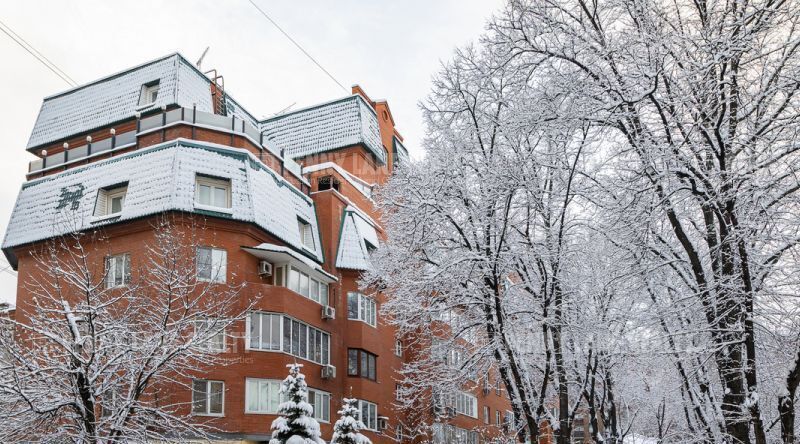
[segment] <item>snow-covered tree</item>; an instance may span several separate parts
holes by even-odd
[[[340,417],[335,424],[331,444],[371,444],[371,441],[359,431],[365,427],[360,418],[360,412],[357,406],[357,400],[350,398],[343,398],[342,407],[338,412]]]
[[[795,442],[795,402],[800,384],[797,292],[800,288],[800,211],[800,156],[795,135],[800,133],[800,3],[768,0],[740,2],[671,1],[509,0],[477,44],[458,50],[435,78],[433,91],[422,107],[428,130],[424,163],[402,168],[379,193],[388,243],[374,255],[375,269],[365,280],[365,287],[386,288],[390,299],[383,308],[403,334],[434,352],[408,365],[403,373],[412,390],[435,384],[442,393],[468,383],[470,372],[496,368],[511,397],[514,413],[532,435],[544,419],[556,429],[558,443],[568,443],[575,415],[589,411],[593,439],[619,443],[633,429],[667,441],[765,443],[769,439]],[[445,356],[460,347],[462,359],[454,366]],[[421,399],[410,394],[404,406],[410,408]]]
[[[248,307],[240,301],[240,286],[202,282],[196,279],[195,248],[204,229],[185,219],[164,217],[154,227],[154,239],[137,248],[138,255],[120,256],[111,264],[107,258],[107,239],[96,233],[76,233],[59,238],[32,252],[30,257],[37,269],[32,280],[20,283],[28,295],[18,301],[16,321],[0,316],[0,441],[21,442],[46,440],[83,443],[168,441],[207,437],[214,429],[212,424],[191,421],[187,414],[189,406],[175,401],[172,395],[179,388],[190,394],[192,374],[209,366],[226,364],[225,354],[211,350],[210,343],[243,316]]]
[[[288,364],[289,374],[284,380],[280,391],[283,401],[278,408],[279,417],[274,420],[271,426],[272,434],[270,444],[325,444],[320,437],[320,425],[313,416],[313,408],[308,401],[308,389],[304,375],[300,371],[302,364]]]

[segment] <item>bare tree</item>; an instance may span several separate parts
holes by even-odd
[[[191,393],[191,377],[209,366],[226,364],[226,357],[217,347],[220,336],[242,317],[248,305],[240,300],[241,286],[200,281],[196,276],[195,249],[202,230],[189,221],[164,217],[153,228],[154,240],[145,246],[143,257],[134,257],[137,268],[130,269],[130,257],[111,263],[104,256],[104,240],[99,234],[75,233],[53,240],[33,253],[37,269],[31,281],[22,282],[28,294],[15,321],[3,319],[0,349],[4,359],[0,360],[0,439],[6,442],[48,439],[82,442],[123,442],[207,437],[214,423],[194,422],[188,415],[190,405],[176,401],[173,395],[177,387]]]

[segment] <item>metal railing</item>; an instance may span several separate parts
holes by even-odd
[[[196,110],[196,108],[181,107],[137,119],[137,129],[120,134],[115,134],[113,128],[111,132],[112,136],[94,143],[87,136],[87,144],[72,148],[68,148],[61,152],[29,162],[29,174],[88,158],[106,152],[136,145],[138,135],[179,122],[197,126],[216,128],[247,136],[259,146],[280,158],[283,157],[266,143],[262,131],[250,123],[235,116],[224,116]],[[301,178],[301,166],[289,158],[283,158],[285,168],[297,176]]]

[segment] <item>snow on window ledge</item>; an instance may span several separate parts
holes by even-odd
[[[197,210],[216,212],[220,213],[233,214],[233,209],[231,208],[200,204],[195,202],[194,207]]]
[[[116,212],[118,213],[105,214],[107,215],[93,216],[91,217],[90,222],[92,224],[99,223],[104,221],[116,219],[121,217],[121,212]]]

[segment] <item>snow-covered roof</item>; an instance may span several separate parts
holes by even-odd
[[[368,217],[354,207],[354,206],[348,205],[343,213],[343,219],[336,261],[336,268],[359,270],[369,270],[371,267],[370,262],[369,251],[367,247],[367,242],[373,247],[378,247],[378,236],[376,228]]]
[[[177,139],[171,141],[28,182],[21,189],[11,217],[3,244],[4,251],[9,255],[12,247],[46,239],[78,230],[83,230],[172,210],[192,212],[254,223],[295,249],[309,255],[318,262],[324,261],[321,249],[309,252],[303,248],[297,223],[298,217],[311,224],[318,239],[319,233],[313,201],[247,151],[206,142]],[[201,206],[195,202],[195,182],[197,174],[230,179],[232,204],[230,209]],[[95,217],[94,210],[98,190],[121,184],[127,182],[127,192],[122,212],[112,217]]]
[[[283,149],[288,157],[296,158],[318,153],[330,151],[349,146],[361,144],[374,154],[381,163],[386,163],[386,153],[381,141],[377,117],[374,110],[358,93],[344,98],[287,113],[262,121],[261,128],[265,135]]]
[[[27,148],[31,149],[120,121],[133,118],[136,112],[160,108],[161,106],[177,104],[182,106],[191,107],[196,103],[198,111],[213,112],[210,84],[210,80],[179,54],[175,53],[49,97],[45,98],[30,137]],[[156,81],[159,85],[156,100],[150,107],[140,108],[139,103],[143,85]]]
[[[372,190],[375,186],[375,184],[370,184],[357,176],[347,171],[339,165],[333,162],[325,162],[308,166],[301,168],[304,175],[312,172],[321,171],[329,168],[334,170],[338,173],[357,190],[368,199],[372,200]]]
[[[295,265],[300,264],[317,273],[314,277],[327,283],[339,281],[336,277],[327,272],[318,264],[306,257],[291,249],[284,246],[268,243],[263,243],[253,247],[243,247],[244,250],[260,258],[268,260],[274,263],[288,262]]]

